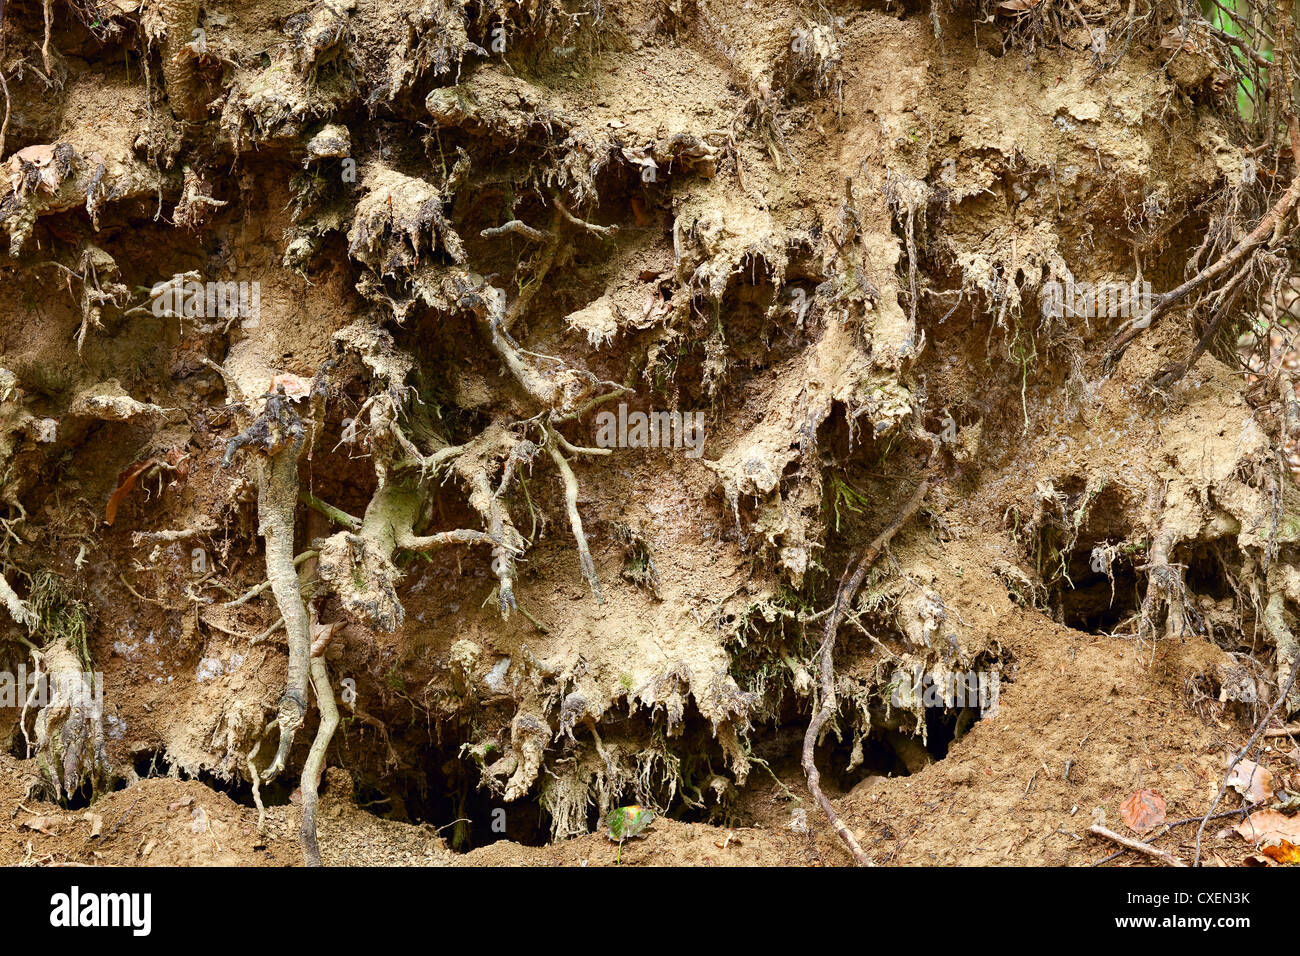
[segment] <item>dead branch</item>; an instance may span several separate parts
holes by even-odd
[[[1168,866],[1184,868],[1188,866],[1171,853],[1140,841],[1117,833],[1099,824],[1095,824],[1089,827],[1089,832],[1105,838],[1134,851],[1158,860]]]

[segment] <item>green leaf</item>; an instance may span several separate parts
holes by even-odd
[[[634,805],[613,809],[606,817],[607,836],[611,841],[619,842],[640,836],[649,826],[656,816],[653,810]]]

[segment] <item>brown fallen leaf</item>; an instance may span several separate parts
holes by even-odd
[[[1262,810],[1254,813],[1238,824],[1234,828],[1242,837],[1258,845],[1278,843],[1284,841],[1300,844],[1300,816],[1289,817],[1275,810]]]
[[[102,832],[103,821],[100,815],[92,812],[88,812],[82,816],[82,820],[89,822],[91,826],[90,838],[96,838],[100,836]]]
[[[1259,764],[1247,759],[1242,759],[1234,769],[1226,784],[1239,792],[1248,803],[1256,805],[1270,801],[1274,793],[1273,775],[1268,769]]]
[[[1000,10],[1007,13],[1021,14],[1034,8],[1042,0],[1003,0],[998,5]]]
[[[168,806],[168,812],[174,812],[179,809],[191,805],[194,801],[193,795],[174,802]]]
[[[1158,792],[1150,789],[1138,789],[1120,806],[1120,814],[1124,824],[1137,833],[1142,834],[1162,824],[1166,818],[1166,802]]]
[[[117,487],[110,497],[106,507],[105,516],[106,524],[111,526],[115,520],[116,514],[121,502],[134,486],[140,475],[150,467],[161,462],[156,458],[151,458],[145,461],[134,464],[120,473]]]
[[[57,818],[50,816],[33,816],[22,823],[22,827],[47,835],[57,835],[57,831],[53,827],[58,823]]]

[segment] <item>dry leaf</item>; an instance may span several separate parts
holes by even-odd
[[[161,462],[156,458],[152,458],[131,466],[119,474],[118,486],[111,496],[107,504],[105,515],[106,524],[113,525],[117,511],[121,502],[134,486],[140,475],[150,467]]]
[[[1242,837],[1256,844],[1270,844],[1285,841],[1300,845],[1300,816],[1290,817],[1273,810],[1261,810],[1249,816],[1234,828]]]
[[[307,397],[310,393],[311,387],[311,380],[291,373],[281,373],[273,377],[270,384],[269,393],[273,393],[283,386],[287,398],[297,400]]]
[[[179,809],[189,805],[193,803],[194,799],[191,795],[175,802],[168,806],[168,812],[174,812]]]
[[[50,816],[34,816],[23,822],[21,826],[46,835],[57,835],[57,831],[53,829],[57,822],[57,818]]]
[[[1278,844],[1262,848],[1261,852],[1265,855],[1279,863],[1290,865],[1300,864],[1300,847],[1286,840],[1282,840]]]
[[[1139,789],[1119,807],[1121,818],[1126,825],[1135,832],[1142,834],[1162,824],[1166,818],[1166,802],[1158,792],[1150,789]]]
[[[1003,0],[998,5],[999,9],[1004,12],[1018,14],[1024,13],[1034,8],[1042,0]]]
[[[1226,783],[1241,794],[1249,804],[1256,805],[1267,802],[1272,799],[1274,790],[1272,773],[1265,767],[1247,759],[1241,759]]]
[[[91,824],[91,831],[89,835],[92,839],[100,836],[102,832],[103,821],[100,815],[92,812],[88,812],[81,818]]]

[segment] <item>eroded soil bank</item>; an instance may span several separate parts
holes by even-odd
[[[1242,60],[1187,7],[1015,1],[987,7],[959,4],[370,0],[12,0],[3,7],[4,153],[0,347],[0,666],[9,674],[95,674],[94,683],[0,702],[0,862],[324,864],[844,864],[852,861],[810,794],[800,762],[810,718],[834,696],[812,750],[824,791],[875,863],[1086,864],[1114,850],[1087,829],[1143,787],[1161,793],[1170,821],[1207,812],[1233,755],[1268,712],[1275,727],[1295,717],[1300,523],[1290,209],[1253,241],[1251,230],[1287,197],[1294,167],[1282,126],[1256,149],[1266,111],[1244,112],[1235,76]],[[849,595],[828,672],[822,672],[823,629],[850,570],[920,488],[924,498]],[[1275,735],[1254,758],[1272,774],[1261,807],[1300,791],[1295,739]],[[609,813],[632,804],[655,811],[652,826],[620,848],[606,836]],[[1236,864],[1257,848],[1210,826],[1203,861]],[[1176,303],[1160,297],[1252,240],[1247,252]],[[1190,861],[1195,825],[1159,840]]]

